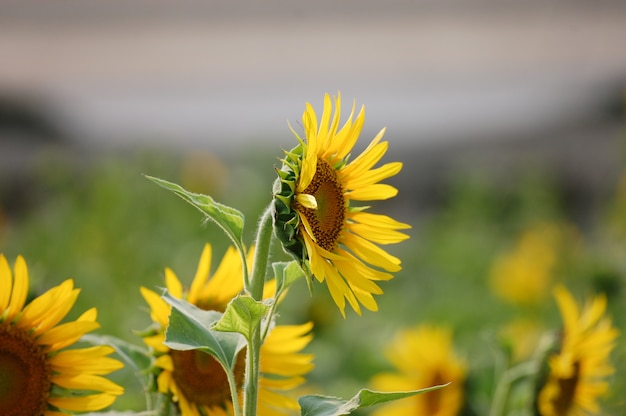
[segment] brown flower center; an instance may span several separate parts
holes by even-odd
[[[46,355],[34,338],[25,331],[3,321],[0,325],[0,414],[4,416],[30,416],[43,414],[47,409],[48,398],[51,387],[51,372]]]
[[[345,223],[346,213],[346,201],[344,197],[344,191],[342,186],[338,179],[336,171],[326,160],[318,159],[315,174],[311,182],[302,193],[314,196],[317,202],[317,209],[307,208],[296,202],[296,210],[306,218],[311,227],[315,241],[321,247],[328,251],[333,251],[336,247]]]
[[[419,410],[425,415],[433,415],[438,414],[441,410],[443,405],[445,406],[443,394],[441,389],[426,393],[421,396],[422,397],[418,396],[418,399],[423,399],[423,407]],[[433,386],[445,384],[447,381],[444,380],[442,375],[439,371],[435,371],[432,376],[432,380],[428,384],[429,386]]]
[[[220,363],[210,355],[199,350],[187,351],[171,350],[171,355],[174,367],[173,377],[177,385],[187,399],[196,405],[203,405],[209,407],[217,406],[222,407],[231,400],[230,390],[226,374]],[[242,386],[244,377],[245,349],[238,354],[234,372],[238,392]]]
[[[574,371],[572,376],[568,378],[562,378],[558,380],[559,390],[559,395],[555,399],[553,403],[554,405],[555,414],[559,416],[565,416],[569,414],[569,411],[573,405],[580,374],[580,365],[577,361],[574,365]]]

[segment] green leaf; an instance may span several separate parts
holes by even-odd
[[[221,318],[222,314],[215,311],[204,311],[183,300],[173,297],[166,291],[162,298],[172,306],[169,323],[165,333],[166,337],[165,345],[176,350],[200,350],[213,356],[226,369],[232,372],[238,352],[245,346],[245,341],[239,334],[214,331],[209,328]]]
[[[223,315],[219,321],[213,325],[212,329],[216,331],[233,332],[241,334],[250,342],[255,329],[259,327],[260,322],[267,312],[270,307],[263,303],[255,300],[250,295],[239,295],[230,301]]]
[[[444,385],[440,385],[418,390],[399,392],[379,392],[366,389],[362,389],[350,401],[328,396],[314,395],[301,396],[298,400],[301,408],[301,416],[336,416],[349,415],[354,411],[363,408],[420,394],[425,393],[445,387],[450,383]]]
[[[280,296],[293,282],[300,278],[304,276],[304,272],[296,260],[289,262],[276,262],[272,264],[272,266],[277,283],[276,292],[276,297]]]
[[[245,252],[243,242],[244,215],[239,211],[233,208],[217,202],[214,199],[207,195],[190,192],[179,185],[156,177],[144,175],[149,179],[156,183],[162,187],[171,191],[195,207],[222,228],[245,258]]]

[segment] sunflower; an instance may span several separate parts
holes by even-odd
[[[401,270],[400,260],[380,248],[377,244],[393,244],[409,238],[398,230],[411,228],[387,216],[367,212],[367,207],[352,206],[354,201],[386,200],[398,194],[396,188],[379,182],[398,173],[403,165],[399,162],[392,162],[373,169],[387,151],[388,142],[381,140],[386,129],[381,130],[362,153],[350,162],[349,157],[364,124],[364,111],[363,106],[354,120],[355,106],[343,127],[339,128],[341,97],[335,99],[334,115],[330,96],[325,94],[324,107],[319,124],[314,110],[308,102],[303,115],[303,124],[306,142],[292,129],[300,144],[285,155],[274,189],[275,230],[284,247],[320,282],[326,281],[332,298],[344,316],[346,300],[357,313],[361,313],[359,304],[375,312],[378,307],[372,295],[383,294],[376,282],[392,279],[391,273]]]
[[[564,326],[559,350],[548,358],[549,373],[546,381],[538,395],[538,409],[541,416],[582,416],[600,413],[598,399],[608,392],[609,386],[606,377],[614,373],[614,368],[608,360],[619,332],[612,325],[610,318],[604,316],[606,308],[606,297],[602,295],[597,296],[580,311],[575,300],[569,291],[562,286],[557,286],[554,292],[564,322]]]
[[[209,355],[200,351],[173,351],[163,344],[171,307],[156,293],[142,286],[141,293],[151,309],[151,317],[154,323],[154,331],[144,337],[144,342],[153,349],[156,356],[155,364],[159,372],[157,383],[160,393],[169,394],[177,404],[183,416],[216,416],[232,414],[232,401],[226,375],[219,363]],[[280,415],[292,409],[299,409],[295,399],[283,394],[303,383],[305,374],[312,369],[312,355],[299,353],[310,342],[312,325],[274,326],[261,347],[258,414],[264,416]],[[205,310],[224,311],[229,301],[243,290],[243,273],[241,259],[237,251],[232,247],[227,250],[217,270],[209,277],[212,253],[211,245],[205,244],[195,276],[188,291],[184,291],[181,282],[170,268],[165,269],[165,284],[172,296],[183,299]],[[244,376],[245,352],[240,352],[234,370],[240,393]],[[266,294],[271,295],[276,286],[267,284]],[[248,265],[252,263],[253,251],[250,249]]]
[[[35,415],[60,416],[76,411],[97,411],[111,405],[119,394],[123,394],[123,388],[101,376],[124,367],[122,363],[108,356],[115,350],[108,346],[67,349],[85,334],[99,327],[96,308],[89,309],[75,321],[58,324],[72,309],[80,290],[75,288],[71,279],[67,280],[26,304],[26,300],[29,289],[29,279],[27,265],[23,257],[18,255],[12,271],[4,255],[0,253],[0,414],[4,416],[31,416]]]
[[[385,354],[397,371],[392,373],[382,373],[375,376],[371,383],[374,389],[384,391],[404,391],[420,389],[447,383],[452,383],[441,389],[404,399],[382,407],[373,412],[373,416],[396,415],[410,415],[451,416],[459,414],[464,398],[464,383],[466,375],[466,363],[453,352],[451,331],[445,328],[429,326],[421,326],[416,328],[400,332],[392,343],[386,348]]]
[[[559,260],[574,248],[578,235],[572,227],[549,223],[539,223],[525,230],[519,238],[514,249],[498,257],[494,262],[491,269],[490,282],[493,292],[501,298],[513,304],[524,306],[534,306],[545,301],[549,293],[558,270]]]

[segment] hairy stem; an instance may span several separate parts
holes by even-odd
[[[270,204],[263,213],[259,222],[257,233],[255,253],[253,269],[247,289],[252,297],[258,301],[262,300],[267,268],[268,264],[273,227],[272,214],[272,208]],[[254,329],[252,337],[248,343],[246,365],[246,379],[244,387],[244,416],[255,416],[257,408],[260,350],[262,342],[261,335],[261,324],[259,321],[259,325]]]

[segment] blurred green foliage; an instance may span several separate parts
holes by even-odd
[[[403,270],[392,280],[381,284],[385,294],[378,297],[380,312],[341,318],[324,286],[315,284],[312,297],[305,282],[295,282],[280,310],[280,320],[287,323],[315,322],[315,338],[308,350],[316,354],[316,366],[305,391],[351,397],[377,372],[391,368],[381,351],[397,330],[423,323],[444,324],[454,329],[456,349],[469,362],[468,394],[473,401],[466,407],[466,414],[486,415],[494,386],[493,382],[506,358],[498,335],[506,324],[517,317],[530,317],[546,328],[557,330],[561,322],[553,298],[529,310],[503,301],[491,292],[488,278],[495,258],[513,247],[525,229],[538,223],[569,224],[579,231],[576,254],[566,258],[555,279],[565,283],[580,300],[588,294],[606,290],[614,323],[624,332],[625,323],[626,233],[626,192],[615,177],[615,192],[602,201],[601,207],[580,221],[562,184],[549,174],[521,171],[518,180],[503,187],[483,172],[463,172],[446,182],[442,201],[433,215],[413,221],[420,206],[406,206],[407,197],[398,199],[404,206],[399,220],[413,224],[412,239],[388,250],[403,260]],[[187,285],[192,280],[203,245],[208,241],[214,246],[216,260],[222,256],[228,242],[214,224],[203,223],[200,212],[143,177],[143,173],[176,182],[190,190],[204,193],[243,212],[246,217],[245,239],[251,243],[257,219],[270,200],[277,155],[265,149],[251,149],[236,155],[217,156],[206,152],[175,153],[160,149],[97,157],[64,150],[47,150],[39,155],[29,172],[19,179],[4,177],[0,184],[0,249],[10,261],[22,253],[30,268],[32,297],[71,276],[82,291],[70,318],[96,305],[102,327],[97,333],[111,335],[141,345],[141,339],[132,332],[146,327],[150,320],[138,287],[163,287],[163,270],[170,266]],[[626,390],[626,348],[621,340],[613,355],[617,370],[605,414],[618,414],[623,401],[619,393]],[[116,405],[116,409],[140,408],[143,398],[137,384],[127,383],[128,392]],[[129,381],[133,375],[123,374],[116,377]],[[281,259],[280,250],[275,246],[274,252]]]

